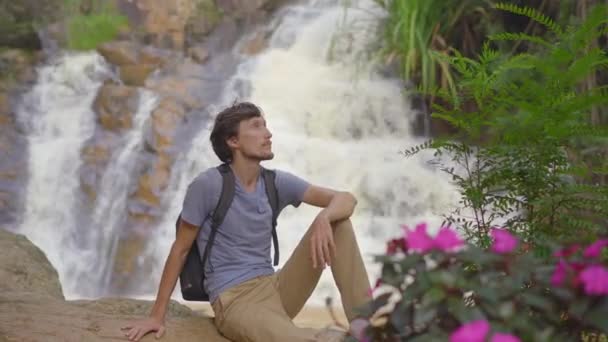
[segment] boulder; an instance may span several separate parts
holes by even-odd
[[[248,14],[260,9],[267,3],[271,1],[267,0],[217,0],[216,3],[221,10],[226,13],[230,13],[234,16],[240,16]]]
[[[112,153],[116,146],[118,140],[115,134],[102,132],[97,134],[87,141],[81,151],[81,156],[83,164],[80,170],[80,181],[81,189],[87,197],[89,204],[93,204],[97,197],[97,191],[106,167],[110,160]]]
[[[146,87],[163,97],[169,98],[182,104],[189,109],[201,109],[204,105],[197,96],[195,92],[198,88],[199,81],[195,79],[191,79],[178,76],[180,75],[170,75],[172,76],[156,79],[149,79],[146,83]],[[173,72],[176,73],[180,71],[178,70]]]
[[[239,51],[244,54],[251,55],[255,55],[259,53],[263,50],[268,46],[268,41],[269,35],[262,31],[261,31],[246,41]]]
[[[119,68],[120,77],[124,84],[130,86],[144,86],[145,82],[148,77],[156,68],[156,66],[152,64],[140,63],[136,65],[124,65]]]
[[[142,29],[146,37],[147,42],[157,47],[180,50],[184,47],[185,35],[185,27],[188,19],[194,7],[193,0],[180,0],[159,2],[155,0],[134,0],[138,9],[141,11],[142,23]]]
[[[59,299],[64,299],[57,272],[51,265],[43,252],[23,236],[10,233],[4,230],[0,229],[0,279],[3,279],[0,283],[0,293],[4,294],[8,292],[17,291],[24,292],[35,292],[40,296],[52,297]]]
[[[152,160],[149,169],[139,177],[138,183],[136,191],[132,194],[131,199],[135,200],[144,205],[156,208],[159,208],[161,201],[161,195],[168,185],[170,179],[171,171],[170,169],[172,161],[171,157],[166,153],[160,153],[157,157]]]
[[[120,328],[133,320],[141,319],[146,316],[152,303],[129,299],[106,299],[85,302],[81,301],[75,302],[64,301],[56,298],[42,297],[35,293],[1,292],[0,297],[0,331],[8,341],[70,341],[79,342],[126,341],[124,333]],[[198,341],[223,342],[230,341],[221,336],[213,324],[212,318],[194,313],[185,308],[178,310],[177,314],[169,313],[166,324],[167,329],[161,341],[165,342]],[[139,341],[158,341],[152,332]],[[184,307],[174,302],[173,306]]]
[[[174,52],[161,49],[150,46],[147,46],[139,50],[139,63],[153,65],[157,67],[161,67],[167,64],[169,60],[176,58]]]
[[[104,129],[111,131],[119,131],[131,129],[133,117],[138,108],[138,92],[136,88],[112,83],[113,82],[109,82],[100,87],[96,99],[94,100],[93,107],[97,115],[98,121]]]
[[[124,333],[120,328],[133,320],[144,318],[151,310],[153,303],[149,301],[120,298],[106,298],[91,300],[64,301],[57,273],[41,250],[24,237],[0,229],[0,310],[0,341],[125,341]],[[229,341],[220,335],[214,325],[211,317],[191,310],[175,301],[171,301],[168,309],[166,326],[167,330],[161,341],[203,341],[220,342]],[[154,334],[149,334],[140,341],[150,341],[155,340]]]
[[[117,66],[132,65],[136,64],[138,61],[138,53],[139,47],[135,43],[127,41],[114,41],[101,44],[98,46],[97,50],[109,63]]]
[[[196,62],[201,64],[207,61],[209,57],[209,53],[208,50],[203,47],[193,47],[188,50],[188,56],[191,58]]]

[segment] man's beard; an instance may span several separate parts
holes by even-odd
[[[272,152],[268,153],[263,153],[255,154],[243,153],[243,156],[248,159],[252,160],[261,161],[272,160],[274,157],[274,153]]]

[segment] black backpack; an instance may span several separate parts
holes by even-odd
[[[234,196],[235,188],[235,177],[230,167],[226,163],[217,167],[223,179],[222,190],[219,200],[213,213],[211,224],[211,229],[208,242],[205,248],[202,259],[201,259],[196,240],[193,244],[188,254],[180,275],[180,282],[183,299],[189,301],[200,301],[204,302],[209,301],[209,296],[206,292],[203,285],[205,279],[204,266],[210,254],[217,231],[224,219],[227,212],[231,205]],[[272,236],[274,248],[274,266],[278,265],[279,258],[278,237],[277,239],[276,227],[278,211],[278,194],[275,185],[275,172],[262,167],[262,175],[264,178],[268,200],[272,210]],[[176,226],[176,231],[179,227],[181,215],[177,217]]]

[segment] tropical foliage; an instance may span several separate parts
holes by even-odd
[[[388,17],[384,23],[383,32],[384,45],[383,52],[388,61],[396,59],[399,63],[402,77],[407,80],[412,80],[425,91],[432,89],[438,84],[445,89],[455,90],[455,81],[448,62],[439,56],[449,56],[454,48],[458,49],[466,54],[477,51],[480,34],[484,34],[488,24],[488,10],[491,6],[491,0],[375,0],[377,4],[387,11]]]
[[[445,218],[447,222],[462,229],[468,239],[481,246],[487,245],[489,230],[495,225],[501,225],[520,235],[527,243],[548,248],[547,241],[592,240],[604,229],[608,212],[608,188],[605,181],[608,159],[601,157],[608,143],[608,132],[605,127],[594,125],[589,118],[592,108],[606,105],[608,101],[606,86],[580,87],[590,75],[608,67],[608,58],[605,52],[592,43],[606,31],[607,7],[598,5],[581,25],[563,27],[533,9],[499,4],[500,9],[524,15],[546,27],[552,33],[550,38],[521,34],[502,33],[491,36],[492,41],[527,41],[535,44],[537,52],[506,55],[491,48],[487,43],[478,58],[470,59],[455,51],[455,56],[442,58],[458,73],[457,96],[442,90],[434,92],[446,105],[435,104],[433,116],[449,122],[458,129],[459,134],[444,140],[436,140],[408,149],[406,156],[425,148],[434,147],[439,166],[452,177],[461,194],[461,206]]]

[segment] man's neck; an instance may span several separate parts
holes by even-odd
[[[259,161],[240,159],[242,158],[238,158],[230,163],[230,168],[231,167],[235,175],[246,189],[250,190],[254,188],[257,180],[260,173],[260,163]]]

